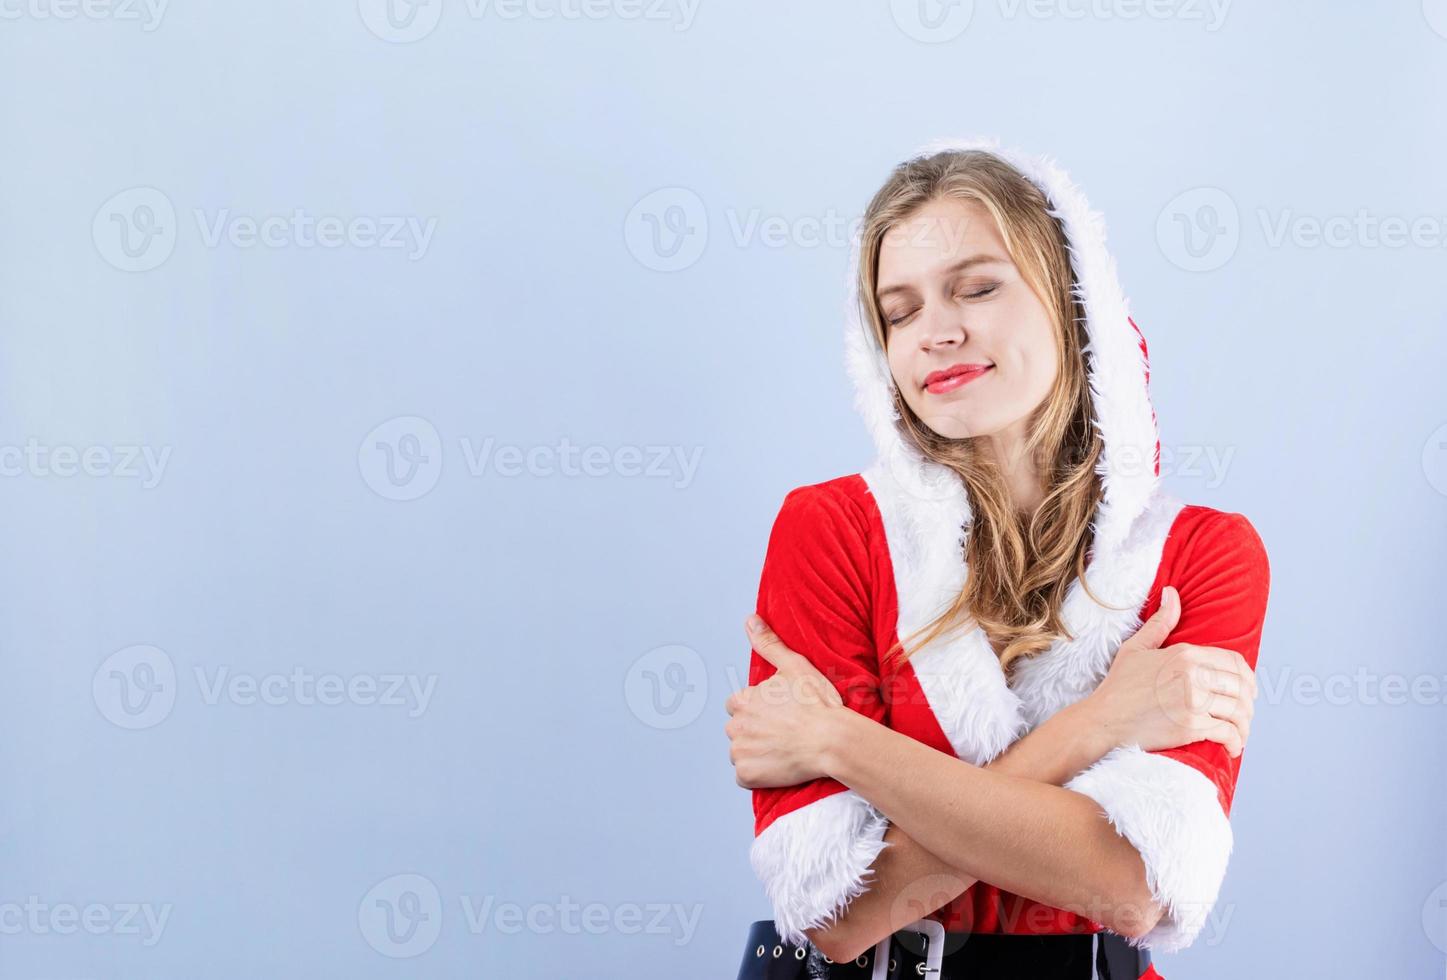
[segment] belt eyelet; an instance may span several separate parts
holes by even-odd
[[[761,957],[764,955],[765,949],[764,945],[760,944],[756,950],[756,957]]]
[[[863,967],[868,966],[868,953],[862,953],[856,958],[855,963],[856,966]]]
[[[773,952],[773,958],[779,958],[782,954],[783,949],[782,945],[775,945]]]
[[[807,953],[806,949],[803,947],[796,947],[794,954],[795,960],[802,960],[806,957]]]

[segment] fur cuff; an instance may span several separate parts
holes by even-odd
[[[883,839],[889,821],[855,791],[845,789],[776,818],[755,840],[750,850],[751,863],[773,905],[775,926],[785,942],[803,946],[809,942],[804,930],[830,925],[853,898],[867,890],[866,873],[886,844]]]
[[[1233,843],[1231,825],[1221,807],[1215,786],[1204,774],[1177,759],[1144,751],[1136,744],[1118,747],[1067,783],[1066,788],[1090,797],[1102,807],[1111,825],[1137,849],[1143,860],[1153,898],[1165,910],[1161,920],[1144,937],[1129,940],[1131,945],[1170,953],[1190,945],[1204,925],[1215,902],[1225,874]]]

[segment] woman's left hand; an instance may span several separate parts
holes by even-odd
[[[832,713],[846,709],[837,688],[802,655],[789,649],[761,618],[757,628],[748,632],[755,651],[778,670],[761,683],[738,690],[729,697],[725,705],[731,717],[725,726],[738,785],[748,789],[792,786],[826,775],[820,767]]]

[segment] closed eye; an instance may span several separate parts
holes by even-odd
[[[997,282],[973,292],[960,294],[958,298],[965,299],[981,299],[989,296],[996,292],[1000,284]],[[888,327],[897,327],[912,317],[917,310],[912,310],[895,317],[885,319]]]

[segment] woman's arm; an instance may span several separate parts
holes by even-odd
[[[871,867],[872,879],[869,889],[856,897],[831,925],[807,931],[810,939],[819,949],[836,961],[851,960],[890,934],[948,904],[974,884],[978,878],[943,861],[894,824],[884,834],[887,845]],[[1113,745],[1088,699],[1060,711],[1010,746],[1008,750],[985,767],[988,771],[1060,786],[1103,756]]]
[[[828,748],[821,762],[826,771],[875,805],[911,842],[959,876],[987,880],[998,887],[1087,917],[1125,936],[1142,936],[1160,918],[1161,910],[1152,899],[1140,854],[1104,820],[1093,799],[1010,771],[977,767],[850,712],[831,712]],[[855,944],[837,945],[842,952]]]
[[[1208,512],[1186,528],[1171,568],[1161,570],[1180,584],[1181,618],[1166,640],[1171,645],[1144,655],[1117,656],[1111,674],[1090,697],[1127,705],[1140,684],[1114,683],[1115,676],[1157,674],[1155,696],[1170,705],[1164,716],[1173,724],[1185,721],[1195,740],[1169,748],[1144,739],[1117,747],[1062,788],[978,768],[930,749],[881,725],[861,725],[837,712],[825,715],[819,767],[863,797],[925,849],[968,874],[1024,896],[1099,921],[1137,944],[1170,952],[1191,944],[1215,903],[1232,847],[1229,814],[1241,757],[1241,743],[1214,734],[1222,726],[1234,727],[1255,694],[1255,671],[1269,586],[1269,565],[1259,535],[1242,515]],[[1201,699],[1201,675],[1211,696]]]

